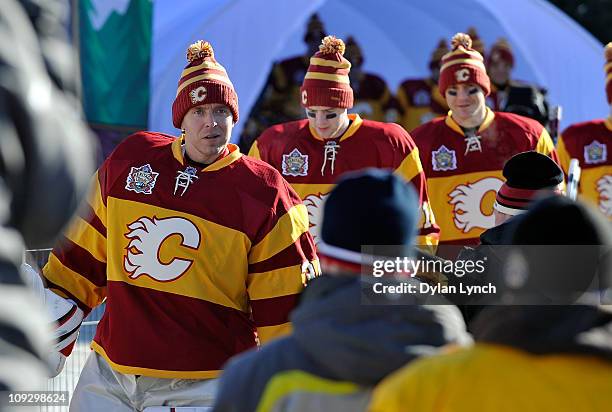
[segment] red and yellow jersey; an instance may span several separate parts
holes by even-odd
[[[308,120],[302,120],[274,126],[266,130],[256,141],[252,147],[249,155],[262,159],[281,172],[283,176],[293,187],[307,207],[310,220],[310,230],[317,242],[319,236],[323,210],[322,205],[339,178],[343,173],[372,167],[393,170],[407,181],[413,184],[419,196],[422,209],[417,243],[432,251],[438,243],[439,230],[430,207],[425,178],[419,157],[418,150],[409,134],[400,125],[363,120],[357,114],[350,114],[351,124],[344,134],[336,139],[324,140],[317,135],[315,130],[310,128]]]
[[[428,191],[434,214],[441,230],[440,243],[473,244],[478,243],[479,235],[485,230],[494,226],[493,205],[497,191],[504,182],[502,172],[505,162],[514,155],[521,152],[532,150],[548,155],[556,161],[558,160],[552,141],[545,128],[534,120],[508,113],[494,112],[487,108],[487,112],[485,120],[477,132],[480,139],[468,139],[461,128],[451,117],[451,112],[444,118],[436,119],[418,128],[413,132],[427,180]]]
[[[443,116],[447,113],[448,107],[445,98],[441,95],[437,84],[430,79],[405,80],[399,87],[397,93],[397,98],[402,112],[401,125],[407,130],[411,131],[436,117]]]
[[[319,272],[313,239],[309,233],[306,207],[278,172],[265,163],[242,155],[236,146],[230,145],[228,154],[201,170],[187,164],[183,156],[182,139],[144,131],[130,137],[121,143],[98,170],[89,199],[64,236],[60,246],[54,249],[43,271],[51,290],[75,300],[86,313],[106,299],[105,312],[98,326],[92,346],[118,372],[166,378],[210,378],[218,375],[223,364],[233,355],[255,346],[258,337],[263,343],[290,330],[288,317],[303,287],[303,274]]]
[[[612,220],[612,158],[607,157],[607,145],[612,143],[612,118],[608,118],[575,124],[566,129],[559,138],[557,148],[563,170],[567,175],[571,158],[578,158],[581,169],[581,177],[579,187],[579,196],[595,204],[602,213]]]
[[[351,81],[354,95],[354,106],[349,110],[353,113],[359,114],[361,118],[369,120],[380,121],[382,122],[386,120],[386,113],[390,106],[391,98],[391,94],[384,80],[378,76],[364,72],[359,81]]]

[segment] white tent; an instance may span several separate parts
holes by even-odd
[[[540,85],[548,89],[550,103],[563,106],[563,127],[575,122],[606,116],[609,111],[605,100],[603,46],[580,26],[545,0],[455,0],[451,2],[444,0],[180,0],[155,0],[154,15],[149,129],[176,134],[171,122],[171,105],[175,95],[178,77],[185,64],[185,48],[195,40],[204,39],[212,43],[218,60],[226,67],[239,96],[241,119],[233,136],[238,137],[241,127],[264,84],[273,62],[289,56],[303,53],[305,46],[302,41],[306,21],[314,11],[318,12],[327,32],[343,38],[352,34],[361,46],[365,56],[364,69],[382,75],[394,91],[403,79],[426,76],[428,58],[440,38],[450,39],[453,34],[474,25],[487,48],[499,37],[506,37],[513,47],[516,61],[514,77]]]

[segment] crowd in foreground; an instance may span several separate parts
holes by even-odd
[[[106,304],[89,356],[71,400],[71,411],[179,410],[188,406],[222,411],[329,410],[608,410],[612,408],[612,312],[609,300],[611,287],[609,202],[612,162],[606,157],[612,131],[611,118],[570,127],[555,146],[546,128],[536,120],[490,109],[485,102],[492,88],[483,57],[467,34],[457,33],[440,61],[438,88],[450,110],[408,133],[401,125],[365,119],[352,112],[354,96],[344,41],[327,35],[309,60],[298,98],[306,118],[269,127],[253,144],[247,157],[229,140],[239,116],[238,98],[226,69],[216,60],[212,45],[201,40],[190,46],[172,107],[172,119],[180,137],[145,131],[130,136],[113,151],[94,176],[89,196],[57,243],[42,271],[26,269],[56,318],[52,373],[59,374],[77,339],[80,323],[95,306]],[[455,245],[464,256],[485,256],[490,262],[486,280],[495,280],[502,301],[457,301],[449,296],[379,295],[372,293],[371,265],[375,259],[406,255],[437,261],[457,259],[443,248]],[[378,280],[388,287],[404,282],[453,285],[453,273],[395,273]],[[4,389],[34,388],[40,367],[26,380],[2,378]],[[582,168],[578,201],[565,194],[576,179],[569,160],[577,158]],[[606,46],[606,92],[612,106],[612,45]],[[43,348],[30,346],[27,334],[11,346],[28,353],[28,365]],[[586,252],[571,248],[543,257],[535,246],[586,245]],[[497,256],[496,245],[516,246]]]

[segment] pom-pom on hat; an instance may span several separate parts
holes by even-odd
[[[512,68],[514,65],[514,56],[510,45],[507,40],[503,38],[499,38],[492,46],[490,51],[486,59],[487,67],[492,63],[500,61],[506,61]]]
[[[563,182],[563,171],[549,156],[533,151],[527,151],[515,155],[506,162],[503,169],[503,175],[506,181],[498,191],[494,207],[498,211],[508,215],[514,216],[525,212],[540,190],[548,190],[560,194],[559,184]]]
[[[473,83],[478,85],[482,88],[485,95],[490,94],[490,81],[485,68],[482,55],[477,51],[472,48],[472,40],[469,35],[462,33],[458,33],[451,39],[451,51],[443,56],[441,62],[439,85],[440,92],[444,96],[448,87],[462,83]]]
[[[353,105],[353,91],[350,85],[349,76],[351,64],[344,56],[345,48],[344,42],[334,36],[326,36],[319,47],[319,51],[314,54],[310,59],[310,63],[301,88],[301,103],[303,107],[320,106],[339,108],[351,108]]]
[[[172,106],[173,122],[174,126],[180,129],[182,121],[187,111],[193,107],[205,104],[218,103],[226,105],[232,113],[234,124],[238,121],[239,115],[237,95],[224,67],[217,62],[214,56],[214,51],[210,43],[200,40],[190,45],[187,51],[187,65],[183,71],[179,80],[176,96]]]
[[[612,41],[606,45],[605,50],[605,56],[606,62],[605,66],[606,80],[606,90],[607,100],[609,104],[612,104]]]
[[[482,40],[479,36],[477,32],[475,27],[469,27],[467,31],[467,33],[470,37],[472,40],[472,47],[475,51],[479,52],[484,58],[485,52],[485,46]]]
[[[417,231],[417,224],[419,217],[419,203],[417,194],[410,184],[388,171],[376,169],[368,169],[345,174],[330,194],[325,203],[321,234],[322,241],[318,245],[318,253],[322,261],[333,260],[360,265],[362,246],[371,245],[391,245],[405,248],[413,245]],[[389,252],[390,248],[385,248],[383,253]]]

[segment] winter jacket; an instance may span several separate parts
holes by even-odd
[[[557,411],[612,411],[612,308],[602,306],[539,306],[505,307],[500,306],[485,309],[474,322],[474,334],[477,344],[470,348],[417,361],[385,379],[375,390],[369,410],[373,412],[382,411],[404,411],[409,404],[411,411]]]
[[[311,282],[304,292],[301,303],[291,316],[294,329],[292,335],[275,341],[258,351],[250,351],[231,360],[222,377],[215,412],[244,411],[363,411],[368,403],[372,387],[390,373],[419,357],[437,353],[441,347],[450,343],[463,345],[471,341],[457,308],[453,306],[392,305],[373,305],[362,302],[360,278],[345,276],[324,276]]]

